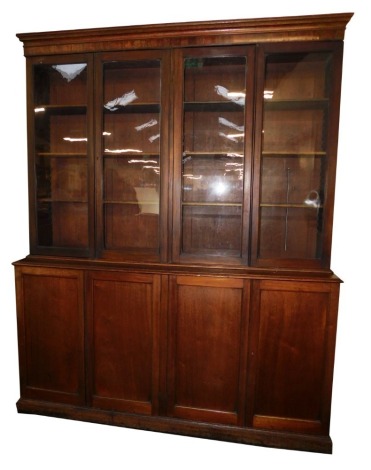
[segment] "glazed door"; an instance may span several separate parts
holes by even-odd
[[[21,388],[21,398],[75,405],[83,405],[85,401],[84,342],[83,274],[81,271],[64,269],[16,267],[17,310]]]
[[[136,52],[99,54],[97,64],[97,90],[101,90],[96,99],[96,108],[98,113],[96,141],[97,241],[98,254],[108,258],[132,259],[146,261],[166,260],[167,229],[168,147],[169,91],[169,61],[167,52],[159,51],[143,52]]]
[[[179,50],[175,54],[174,85],[174,104],[175,108],[174,129],[174,188],[173,259],[182,262],[198,261],[232,263],[246,263],[247,258],[249,217],[251,145],[254,63],[254,47],[237,47],[221,48],[212,48]]]
[[[168,415],[188,420],[237,425],[242,425],[244,420],[246,363],[247,355],[247,326],[249,282],[239,279],[217,278],[194,276],[171,277],[170,302],[168,318],[169,325],[168,374]]]
[[[29,180],[30,202],[30,241],[32,254],[51,254],[81,256],[89,256],[94,248],[93,223],[94,205],[92,173],[93,129],[93,76],[92,57],[87,55],[76,55],[72,57],[57,57],[29,59],[27,63],[28,69],[28,120],[31,132],[29,134],[29,155],[30,163]]]
[[[156,275],[118,273],[114,272],[89,272],[88,277],[87,311],[89,363],[88,393],[90,405],[97,408],[145,414],[156,414],[158,409],[159,365],[159,320],[160,298],[160,276]]]
[[[299,266],[311,268],[328,268],[330,264],[331,234],[333,209],[340,88],[342,43],[331,43],[259,46],[257,81],[256,139],[255,160],[252,264],[260,266]]]
[[[249,335],[249,356],[250,360],[247,423],[255,428],[328,435],[331,400],[331,393],[339,286],[337,282],[273,281],[273,280],[253,281],[252,312]]]

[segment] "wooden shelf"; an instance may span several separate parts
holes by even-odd
[[[35,107],[35,116],[38,117],[48,115],[67,115],[86,114],[87,110],[87,105],[49,105],[41,104],[36,106]]]
[[[284,208],[295,208],[314,209],[318,209],[323,207],[321,206],[316,206],[303,203],[262,203],[261,202],[260,207]]]
[[[262,156],[265,157],[289,157],[298,158],[305,157],[309,158],[314,157],[325,157],[328,153],[324,151],[296,151],[298,152],[292,151],[271,151],[267,150],[262,152]]]
[[[102,202],[105,204],[112,204],[131,205],[137,205],[141,204],[150,205],[159,205],[159,201],[137,201],[139,200],[134,201],[130,201],[114,200],[107,200]]]
[[[277,100],[264,100],[264,106],[265,110],[285,110],[306,111],[309,109],[322,109],[327,107],[329,100],[325,98],[320,99],[315,99],[301,100],[297,99]]]
[[[43,198],[39,198],[38,201],[38,203],[47,203],[58,204],[63,203],[63,204],[67,203],[71,203],[76,204],[76,203],[81,204],[86,204],[89,202],[86,200],[81,200],[61,199]]]
[[[235,102],[231,101],[206,101],[202,102],[184,102],[184,112],[194,112],[217,111],[238,111],[243,113],[245,109],[245,106],[240,105]]]
[[[242,149],[241,152],[234,152],[228,151],[230,152],[222,151],[211,151],[213,152],[208,151],[202,152],[204,151],[189,151],[187,150],[183,152],[183,158],[185,158],[189,156],[196,157],[210,157],[231,158],[239,158],[244,159],[244,154]]]
[[[74,152],[37,152],[37,156],[39,157],[43,157],[48,158],[46,157],[53,158],[86,158],[87,154],[86,153]]]
[[[201,207],[209,206],[226,207],[241,207],[242,205],[242,203],[233,203],[209,202],[182,202],[182,205],[185,206],[196,206]]]
[[[103,152],[103,157],[106,158],[116,157],[125,158],[135,158],[139,160],[146,158],[156,158],[158,161],[160,157],[159,153],[153,153],[145,152],[141,153],[133,152],[126,152],[124,148],[123,150],[122,148],[122,152],[119,148],[116,153],[116,151],[108,152]]]

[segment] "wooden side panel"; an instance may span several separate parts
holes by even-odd
[[[159,322],[160,276],[119,273],[107,273],[93,272],[89,274],[88,289],[88,303],[89,345],[91,361],[89,373],[90,382],[89,399],[93,407],[146,414],[156,413],[158,406],[159,358],[158,323]]]
[[[246,332],[246,319],[245,298],[248,286],[240,279],[226,279],[179,276],[172,278],[171,289],[172,302],[169,314],[170,336],[170,345],[168,371],[169,414],[176,417],[194,420],[228,424],[242,424],[243,419],[247,337]]]
[[[288,431],[324,434],[328,433],[330,409],[336,322],[337,316],[338,284],[313,282],[267,281],[254,281],[253,312],[250,332],[252,336],[250,354],[251,362],[249,396],[250,406],[248,414],[248,422],[255,427]]]
[[[83,273],[76,270],[16,267],[17,304],[21,390],[22,398],[44,400],[70,404],[83,404],[85,395],[84,390],[84,337],[83,330],[84,322],[83,299]]]

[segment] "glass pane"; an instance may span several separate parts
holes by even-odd
[[[227,204],[231,203],[242,204],[243,184],[243,154],[222,155],[213,154],[206,156],[192,156],[190,155],[183,159],[183,203],[196,203],[201,201],[205,202]]]
[[[106,249],[113,250],[141,251],[159,253],[160,175],[160,60],[144,60],[138,61],[111,62],[104,64],[103,162],[104,184],[103,192],[104,214],[104,241]]]
[[[37,234],[39,246],[74,248],[84,248],[88,247],[87,144],[87,64],[76,64],[34,65],[35,152],[37,211]]]
[[[326,144],[329,86],[329,76],[331,69],[331,58],[329,53],[309,53],[305,54],[280,54],[268,56],[266,62],[266,75],[264,91],[264,108],[261,173],[260,216],[259,258],[317,259],[321,257],[322,241],[322,219],[326,163]]]
[[[242,57],[221,57],[187,58],[184,62],[183,146],[182,175],[182,253],[187,254],[241,256],[241,241],[244,165],[245,125],[245,112],[246,56]]]
[[[145,248],[157,251],[158,245],[159,215],[159,189],[160,185],[159,170],[159,156],[150,158],[146,157],[124,158],[118,157],[106,157],[104,162],[105,210],[105,220],[106,234],[105,243],[107,249],[124,248],[132,249],[137,248]]]
[[[203,204],[195,205],[183,206],[183,223],[182,227],[183,233],[183,250],[187,253],[194,253],[213,254],[233,256],[237,256],[240,254],[241,236],[241,206],[225,206],[227,205],[215,206]]]

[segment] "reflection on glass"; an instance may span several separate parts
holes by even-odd
[[[82,63],[84,64],[65,64],[53,65],[52,67],[60,73],[63,78],[67,80],[67,82],[69,82],[78,76],[87,66],[87,64]]]
[[[114,99],[108,102],[104,105],[105,108],[111,111],[115,111],[119,109],[122,107],[126,106],[135,100],[139,97],[136,95],[134,90],[131,91],[126,93],[125,93],[120,97]]]

